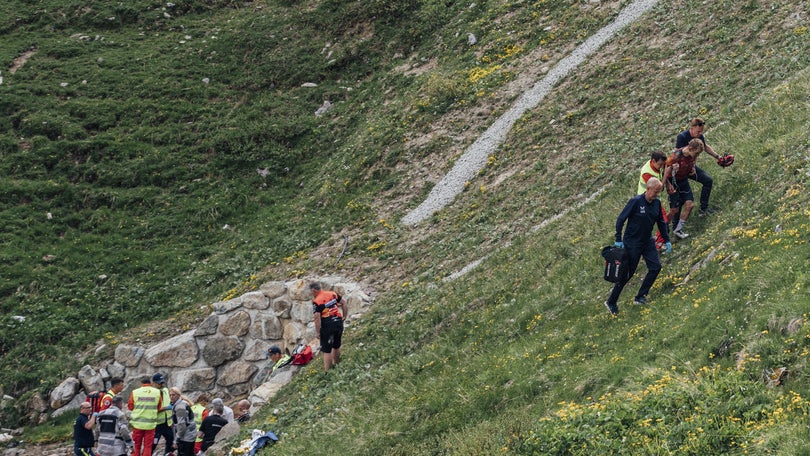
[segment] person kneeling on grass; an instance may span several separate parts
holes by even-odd
[[[642,305],[647,303],[646,297],[661,269],[661,265],[654,239],[651,235],[653,227],[656,223],[665,241],[667,254],[672,251],[667,227],[658,197],[663,188],[663,184],[659,179],[652,177],[647,181],[645,193],[630,199],[625,207],[618,217],[616,223],[615,246],[627,249],[629,268],[627,278],[614,284],[609,297],[605,304],[612,315],[617,315],[619,311],[617,303],[623,288],[634,274],[641,258],[644,258],[648,271],[634,300],[636,304]]]

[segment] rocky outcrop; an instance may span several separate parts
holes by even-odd
[[[169,386],[177,386],[192,400],[203,393],[231,402],[246,397],[251,400],[254,410],[268,401],[298,370],[299,366],[289,366],[267,380],[267,350],[272,344],[291,351],[299,344],[306,344],[316,339],[311,307],[311,296],[308,289],[309,280],[301,279],[287,282],[269,282],[239,297],[212,304],[213,312],[195,328],[151,346],[142,346],[121,344],[114,350],[114,358],[97,367],[85,366],[75,376],[67,378],[51,392],[48,408],[52,416],[76,409],[88,392],[107,388],[112,377],[123,377],[127,386],[123,394],[127,395],[140,384],[141,378],[159,372],[166,376]],[[325,289],[334,290],[346,300],[349,310],[347,325],[351,324],[352,317],[364,312],[372,301],[359,285],[336,277],[317,278]]]

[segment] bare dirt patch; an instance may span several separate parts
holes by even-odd
[[[32,47],[32,48],[26,51],[21,55],[14,59],[10,68],[9,69],[9,73],[13,74],[17,72],[21,68],[25,65],[25,64],[37,51],[37,49]]]

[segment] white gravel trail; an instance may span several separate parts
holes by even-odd
[[[516,101],[513,106],[492,124],[464,153],[456,162],[453,167],[431,191],[427,198],[416,208],[407,213],[402,219],[403,224],[414,225],[424,220],[453,201],[464,188],[466,182],[472,180],[485,164],[487,159],[503,141],[517,120],[527,111],[537,106],[552,89],[559,82],[619,31],[636,20],[657,4],[658,0],[636,0],[621,11],[614,21],[600,30],[575,49],[570,55],[559,61],[549,73]]]

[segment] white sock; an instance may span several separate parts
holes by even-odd
[[[685,224],[685,220],[681,219],[680,219],[676,227],[675,231],[681,231],[683,228]]]

